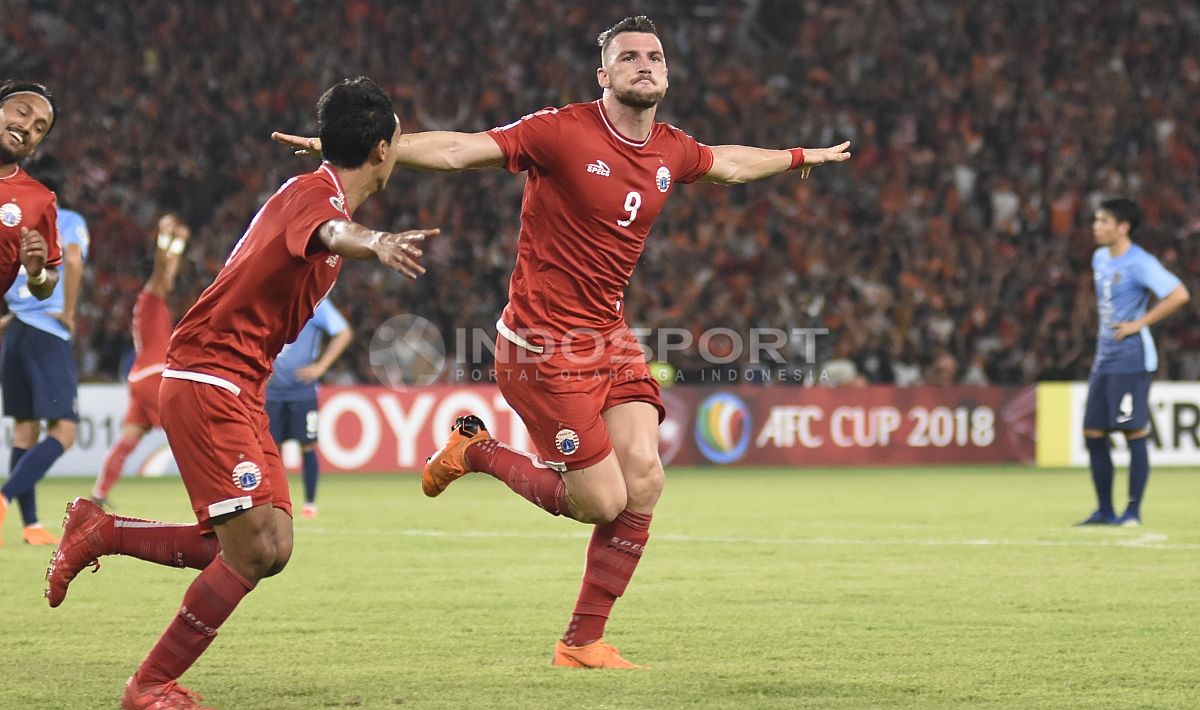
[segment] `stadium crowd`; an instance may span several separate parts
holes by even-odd
[[[954,3],[912,0],[790,0],[573,3],[550,0],[416,0],[404,3],[271,1],[141,3],[110,0],[0,0],[0,61],[5,74],[47,83],[58,96],[62,116],[45,147],[71,168],[61,199],[87,216],[94,242],[76,336],[84,379],[115,380],[130,349],[129,312],[149,267],[145,245],[162,210],[178,210],[195,232],[173,305],[178,315],[208,284],[269,189],[312,165],[267,139],[271,131],[312,132],[318,91],[346,75],[367,74],[391,91],[405,130],[487,130],[540,108],[597,98],[595,33],[626,15],[649,11],[663,36],[673,83],[659,114],[705,143],[826,146],[850,138],[855,157],[844,166],[818,169],[808,181],[786,177],[737,188],[683,186],[661,215],[627,295],[627,318],[635,327],[692,329],[827,328],[811,364],[801,342],[788,348],[790,367],[825,366],[840,382],[1022,384],[1040,379],[1086,378],[1094,346],[1096,318],[1091,272],[1091,211],[1102,197],[1123,192],[1142,202],[1148,219],[1136,239],[1200,293],[1200,57],[1200,7],[1170,0]],[[514,259],[522,181],[494,170],[447,176],[398,170],[390,187],[355,217],[366,224],[393,229],[441,226],[442,236],[429,246],[429,274],[414,284],[378,269],[349,267],[331,297],[363,336],[342,359],[334,381],[373,382],[366,336],[395,313],[418,313],[449,333],[457,327],[494,329]],[[1199,299],[1156,330],[1164,377],[1200,379]],[[694,347],[668,358],[687,375],[708,369]]]

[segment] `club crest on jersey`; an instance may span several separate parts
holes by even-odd
[[[669,189],[671,182],[671,174],[669,169],[664,165],[658,168],[656,175],[656,185],[660,192],[665,193]]]
[[[561,453],[568,456],[574,454],[578,450],[580,442],[579,436],[574,430],[565,428],[558,431],[555,438],[555,447]]]
[[[7,227],[14,227],[21,223],[23,215],[19,206],[14,202],[9,202],[0,207],[0,223]]]
[[[250,491],[256,489],[261,484],[262,478],[261,470],[257,464],[249,461],[244,461],[239,463],[233,468],[232,475],[232,479],[235,486],[244,491]]]
[[[596,174],[605,177],[610,176],[611,170],[608,165],[601,160],[598,159],[590,164],[588,164],[586,169],[587,173]]]

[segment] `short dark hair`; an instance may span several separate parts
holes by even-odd
[[[66,169],[60,160],[50,153],[38,153],[24,167],[25,171],[39,182],[58,196],[60,207],[63,201],[62,190],[66,182]]]
[[[336,166],[344,168],[358,168],[366,162],[373,147],[381,140],[390,143],[397,125],[397,118],[390,98],[378,85],[364,75],[343,80],[326,91],[318,101],[317,112],[323,159]]]
[[[1115,197],[1101,201],[1099,209],[1110,213],[1118,224],[1125,222],[1129,224],[1129,233],[1131,237],[1139,227],[1143,218],[1143,211],[1137,203],[1125,197]]]
[[[608,46],[616,35],[626,32],[637,32],[658,35],[655,25],[648,17],[642,15],[634,17],[627,17],[608,29],[600,33],[597,37],[597,43],[601,50],[602,57]]]
[[[0,84],[0,105],[10,96],[17,93],[28,92],[42,96],[49,104],[51,108],[51,122],[46,134],[47,135],[56,123],[58,115],[58,109],[56,101],[47,87],[39,83],[18,81],[9,79]]]

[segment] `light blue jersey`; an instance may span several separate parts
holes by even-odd
[[[1125,253],[1117,257],[1111,256],[1108,247],[1097,248],[1093,256],[1092,264],[1098,301],[1099,325],[1096,354],[1092,370],[1093,374],[1106,374],[1156,371],[1158,363],[1157,353],[1149,328],[1143,328],[1136,334],[1119,341],[1113,337],[1113,326],[1118,323],[1134,321],[1146,314],[1151,291],[1158,298],[1163,298],[1181,284],[1180,279],[1166,270],[1156,258],[1134,243]]]
[[[296,376],[296,370],[310,365],[319,357],[322,347],[322,332],[329,338],[348,328],[347,321],[327,299],[318,304],[311,319],[304,326],[294,341],[284,346],[274,362],[274,369],[266,387],[266,399],[274,401],[298,401],[316,398],[316,382],[301,382]]]
[[[64,306],[65,254],[69,245],[76,244],[80,247],[85,263],[89,252],[90,238],[85,220],[79,212],[60,208],[58,212],[57,224],[64,256],[64,263],[60,268],[59,281],[51,295],[46,300],[39,300],[32,295],[27,285],[27,274],[22,266],[17,277],[5,295],[8,307],[17,319],[33,327],[56,336],[66,341],[70,341],[70,334],[66,327],[51,314],[62,313]]]

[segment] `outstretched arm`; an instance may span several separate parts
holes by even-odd
[[[439,233],[440,229],[415,230],[398,233],[393,233],[371,230],[349,220],[335,219],[323,223],[315,232],[316,238],[320,240],[330,252],[357,260],[377,259],[386,266],[412,279],[426,272],[417,261],[424,253],[418,247],[427,236],[433,236]]]
[[[848,151],[849,141],[829,148],[796,148],[788,150],[773,150],[737,145],[712,146],[713,164],[709,171],[702,177],[701,181],[727,185],[747,183],[794,169],[799,170],[802,178],[806,178],[813,167],[823,164],[848,160],[852,155]]]
[[[504,156],[496,142],[485,133],[468,133],[441,131],[426,132],[402,135],[392,149],[397,156],[397,163],[410,168],[440,171],[454,171],[479,168],[500,167],[504,164]],[[293,148],[298,155],[321,156],[321,143],[318,137],[305,137],[275,132],[271,136],[272,140]]]

